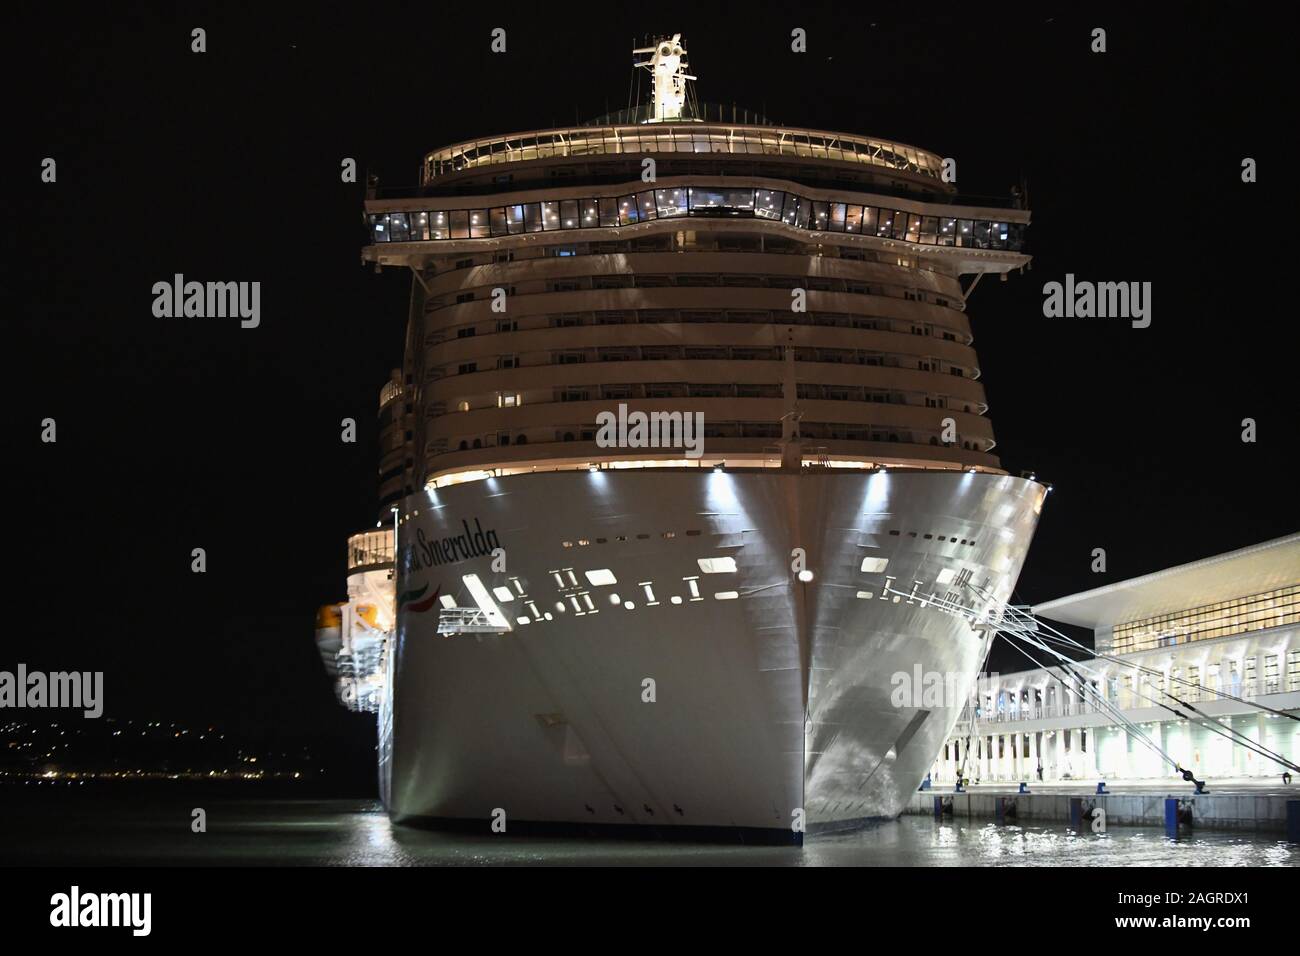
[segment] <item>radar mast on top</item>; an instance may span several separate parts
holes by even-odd
[[[687,99],[687,82],[698,78],[688,73],[687,52],[682,45],[680,32],[669,38],[659,39],[654,46],[633,49],[635,67],[646,67],[653,76],[654,111],[648,122],[658,122],[681,119]],[[649,58],[638,60],[637,56],[649,54]]]

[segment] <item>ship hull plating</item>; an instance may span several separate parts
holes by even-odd
[[[799,841],[798,833],[899,814],[953,728],[990,640],[961,617],[887,591],[975,599],[966,579],[1005,602],[1020,571],[1042,501],[1042,486],[1012,477],[948,472],[880,473],[817,471],[806,473],[615,470],[522,475],[458,485],[408,498],[399,532],[398,624],[381,721],[381,782],[389,812],[397,822],[456,821],[488,831],[494,819],[517,832],[541,823],[601,831],[643,825],[686,836],[731,830]],[[495,599],[511,629],[501,633],[438,634],[439,598],[450,594],[458,607],[475,607],[465,575],[476,575],[489,592],[504,587]],[[916,676],[947,675],[947,695],[922,698]]]

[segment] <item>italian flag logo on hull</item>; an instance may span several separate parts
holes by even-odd
[[[405,608],[408,612],[421,613],[426,612],[433,607],[440,594],[440,587],[435,590],[431,596],[423,597],[428,590],[428,585],[426,584],[418,589],[406,591],[399,595],[397,603],[399,610]]]

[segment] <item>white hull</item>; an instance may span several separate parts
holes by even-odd
[[[464,484],[408,498],[399,535],[398,595],[427,586],[472,607],[462,576],[474,572],[488,588],[519,590],[554,619],[519,625],[518,616],[535,617],[522,598],[499,604],[513,630],[502,634],[437,635],[438,607],[415,613],[409,600],[400,607],[379,744],[386,805],[396,820],[478,821],[486,829],[495,810],[505,810],[506,825],[529,823],[752,829],[788,836],[800,807],[809,827],[899,814],[959,717],[958,706],[895,707],[891,677],[901,672],[975,673],[984,659],[988,638],[937,607],[880,598],[887,574],[899,591],[943,594],[955,586],[935,583],[942,570],[968,571],[999,600],[1008,600],[1033,533],[1044,489],[1022,478],[962,473],[625,471],[523,475]],[[493,573],[488,555],[432,564],[430,541],[463,534],[463,522],[492,531],[506,555],[506,573]],[[697,558],[733,556],[735,573],[702,573]],[[814,580],[802,584],[790,568],[792,549],[803,548]],[[612,570],[616,584],[592,587],[585,571]],[[886,573],[862,572],[863,557],[888,558]],[[643,701],[644,680],[653,679],[656,702]],[[586,607],[587,591],[599,613],[573,613]],[[642,583],[652,581],[653,606]]]

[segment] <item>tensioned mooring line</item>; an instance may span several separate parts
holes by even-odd
[[[1042,640],[1065,645],[1082,652],[1091,658],[1105,661],[1152,676],[1164,677],[1163,672],[1107,654],[1097,652],[1017,607],[1009,605],[1007,609],[1031,621],[1035,626],[1028,629],[1035,633],[1046,632],[1039,635]],[[1169,680],[1205,691],[1215,696],[1300,722],[1300,717],[1256,702],[1247,700],[1214,688],[1170,674]],[[977,590],[985,598],[990,599]]]
[[[1002,605],[1000,619],[1010,616],[1016,625],[1013,629],[1000,628],[1000,633],[1013,633],[1027,640],[1073,667],[1082,667],[1092,673],[1082,662],[1068,658],[1041,642],[1048,640],[1067,645],[1094,657],[1109,660],[1117,665],[1161,676],[1158,672],[1108,656],[1100,656],[1083,645],[1039,620],[1030,612],[1011,605]],[[1216,734],[1239,743],[1248,750],[1290,769],[1297,769],[1296,765],[1286,758],[1229,726],[1224,725],[1167,690],[1159,687],[1159,691],[1198,716],[1193,718],[1143,694],[1135,688],[1133,692],[1139,698],[1171,712],[1181,719],[1195,722]],[[1182,683],[1270,712],[1281,713],[1262,705],[1256,705],[1197,683],[1174,678]],[[999,603],[978,586],[967,584],[968,588],[994,606]]]
[[[1131,691],[1139,698],[1171,712],[1182,719],[1195,722],[1216,734],[1237,743],[1255,753],[1289,769],[1300,771],[1299,767],[1281,754],[1273,751],[1261,743],[1253,740],[1230,726],[1225,726],[1207,714],[1163,688],[1157,688],[1157,692],[1161,693],[1175,701],[1178,705],[1198,716],[1192,717],[1144,694],[1135,686]],[[1019,613],[1039,625],[1041,629],[1056,637],[1057,642],[1062,642],[1087,653],[1087,648],[1067,636],[1040,622],[1030,614]],[[1042,643],[1045,638],[1040,635],[1038,639],[1026,637],[1042,649],[1074,666],[1087,668],[1085,664],[1068,658]],[[1114,663],[1161,676],[1159,672],[1111,659]],[[1213,689],[1200,684],[1179,679],[1179,683],[1186,683],[1190,686],[1216,693]],[[1236,700],[1232,695],[1221,695]]]
[[[1204,785],[1196,779],[1191,771],[1183,768],[1145,733],[1135,722],[1130,720],[1114,705],[1074,669],[1079,663],[1045,646],[1033,636],[1037,634],[1040,623],[1035,617],[1012,606],[1004,604],[977,590],[990,605],[1000,605],[997,623],[990,625],[1014,647],[1066,689],[1070,686],[1064,679],[1052,673],[1024,649],[1011,642],[1010,638],[1014,634],[1064,661],[1063,667],[1077,684],[1076,690],[1083,699],[1091,692],[1100,711],[1106,714],[1169,762],[1184,779],[1197,785],[1199,791]],[[1013,623],[1012,627],[1000,626],[1009,615]]]
[[[1190,717],[1159,701],[1149,697],[1133,687],[1132,693],[1140,699],[1169,711],[1182,719],[1194,722],[1216,734],[1239,744],[1249,750],[1284,767],[1300,772],[1300,768],[1282,755],[1272,751],[1230,727],[1226,727],[1196,708],[1182,701],[1166,690],[1162,692],[1199,717]],[[1081,662],[1072,660],[1039,640],[1022,635],[1016,635],[1065,662],[1065,666],[1076,680],[1080,679],[1072,668],[1081,668],[1089,674],[1094,673]],[[1084,689],[1102,698],[1100,691],[1092,687],[1090,681],[1081,681]]]
[[[910,604],[919,599],[922,606],[929,604],[954,616],[963,617],[973,628],[976,622],[982,622],[1009,642],[1012,635],[1024,637],[1037,631],[1039,623],[1036,618],[998,600],[977,586],[966,584],[987,603],[982,613],[957,603],[938,598],[933,593],[927,598],[920,596],[915,587],[910,595],[885,585],[885,590],[901,597],[907,597]],[[1156,751],[1187,779],[1193,779],[1183,769],[1133,722],[1126,718],[1118,709],[1098,694],[1097,703],[1101,711],[1111,716],[1114,721],[1130,730],[1135,736]],[[1012,646],[1065,687],[1066,682],[1049,671],[1024,649],[1012,642]],[[1092,690],[1087,681],[1079,681],[1078,675],[1073,675],[1086,689]],[[991,651],[992,643],[991,639],[984,660]],[[1042,648],[1053,654],[1050,648]]]
[[[1137,724],[1129,720],[1114,706],[1098,694],[1097,701],[1102,711],[1109,716],[1157,753],[1180,773],[1184,772],[1178,762],[1147,736]],[[1066,689],[1070,686],[1061,676],[1054,674],[1027,651],[1013,642],[1008,635],[998,632],[1007,643],[1029,659],[1036,667],[1044,671]],[[1081,693],[1098,693],[1086,682],[1081,682]]]
[[[915,586],[910,594],[896,590],[886,583],[883,590],[899,598],[906,597],[909,604],[919,601],[922,607],[931,605],[944,612],[964,619],[974,629],[977,622],[982,623],[1011,643],[1010,634],[1037,631],[1038,621],[1030,615],[1016,612],[1015,608],[997,600],[971,585],[967,585],[986,601],[986,607],[982,613],[970,607],[938,597],[931,592],[928,598],[919,594]],[[1101,710],[1157,752],[1188,780],[1192,780],[1190,772],[1184,770],[1134,723],[1129,720],[1106,700],[1098,695],[1097,703]],[[1011,644],[1037,667],[1043,670],[1064,686],[1068,686],[1064,680],[1051,672],[1020,646]],[[966,749],[959,772],[959,780],[963,775],[976,722],[973,714],[966,741]],[[986,663],[993,644],[991,639],[984,659]],[[992,609],[997,611],[997,621],[993,620]],[[1010,624],[1005,622],[1009,614],[1011,619]]]
[[[1053,673],[1032,655],[1011,641],[1013,635],[1062,661],[1062,667],[1077,684],[1076,691],[1083,698],[1092,696],[1098,708],[1163,757],[1187,780],[1201,786],[1191,771],[1183,768],[1093,686],[1093,682],[1080,674],[1078,668],[1090,676],[1095,673],[1081,662],[1068,657],[1044,643],[1043,630],[1055,635],[1054,643],[1064,643],[1086,653],[1094,652],[1038,620],[1030,613],[999,601],[981,588],[970,583],[966,585],[987,603],[983,612],[930,594],[928,599],[918,594],[915,586],[911,595],[886,585],[884,591],[908,598],[909,604],[919,600],[922,606],[932,604],[938,609],[966,620],[973,628],[977,622],[985,624],[1066,689],[1070,686],[1064,679]],[[1240,744],[1246,749],[1277,764],[1300,772],[1300,767],[1237,731],[1220,723],[1166,690],[1161,692],[1198,716],[1191,717],[1134,689],[1134,693],[1138,698],[1170,712],[1178,718],[1199,724],[1217,735]],[[973,720],[967,739],[968,756],[970,736],[975,732]]]
[[[971,738],[974,734],[976,721],[974,709],[972,709],[969,700],[965,709],[971,709],[971,716],[962,757],[962,762],[958,772],[958,781],[964,779],[965,766],[969,758]],[[985,672],[987,664],[993,646],[993,642],[990,638],[977,674]]]

